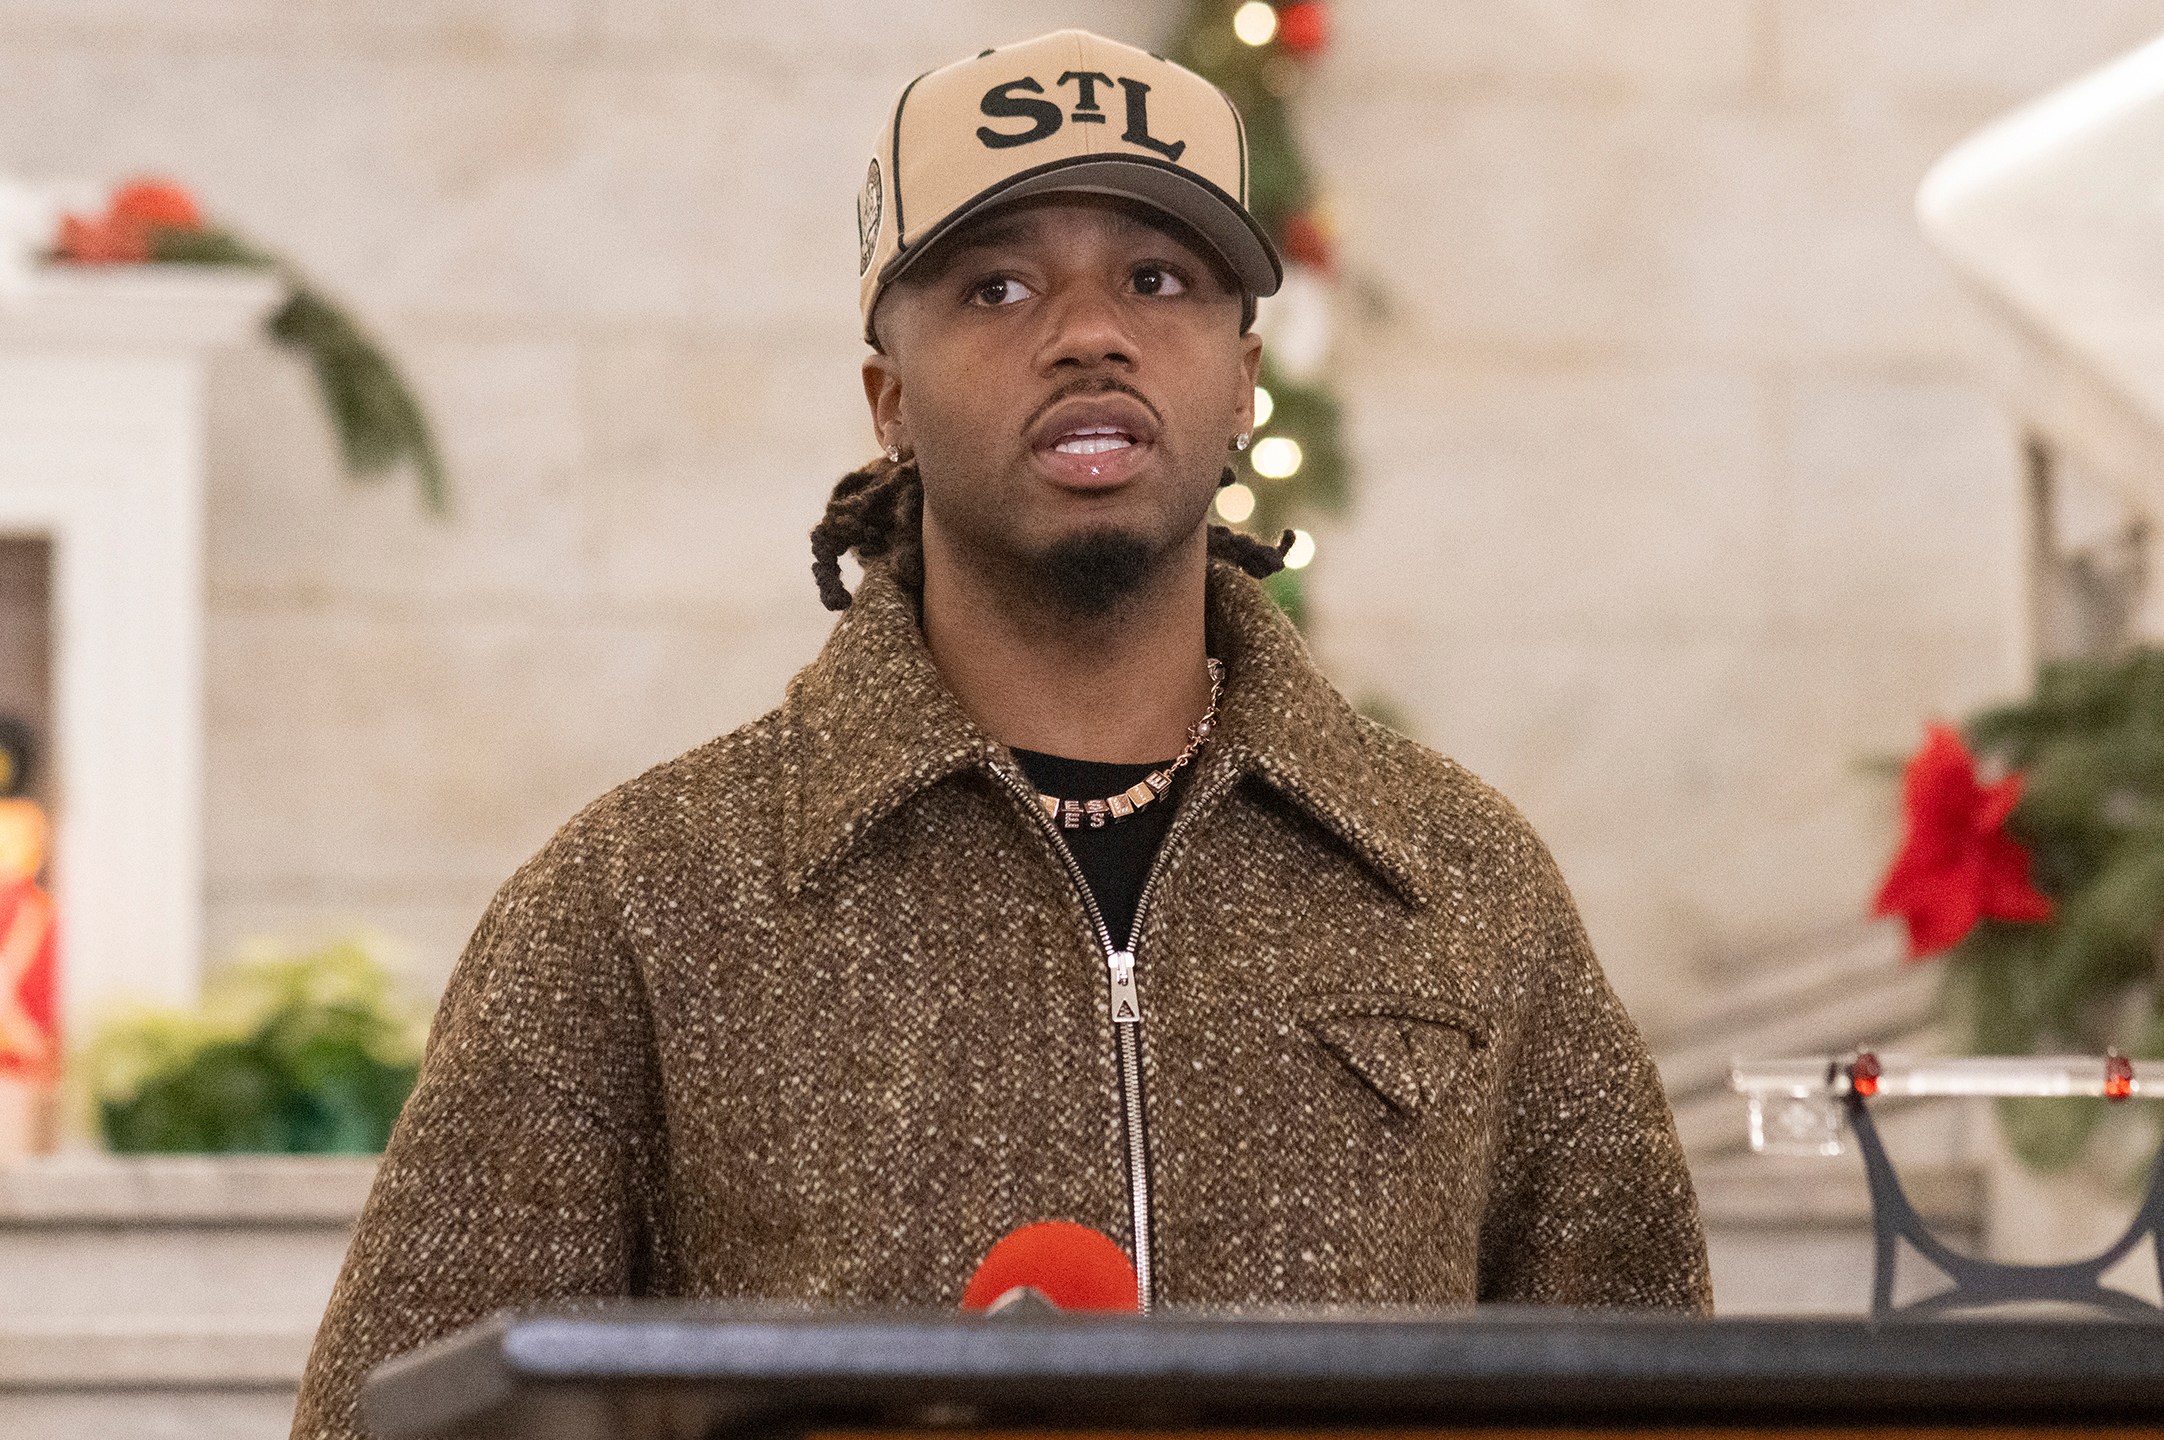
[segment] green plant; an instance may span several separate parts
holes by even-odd
[[[2041,924],[1983,920],[1954,947],[1946,974],[1948,1015],[1967,1030],[1978,1053],[2100,1052],[2112,1046],[2136,1058],[2164,1058],[2164,992],[2156,973],[2164,951],[2164,649],[2141,648],[2116,657],[2055,662],[2042,668],[2032,697],[1975,716],[1963,729],[1975,751],[2024,777],[2006,830],[2031,853],[2035,886],[2052,899],[2053,914]],[[2003,1128],[2018,1156],[2037,1168],[2063,1167],[2082,1152],[2105,1112],[2105,1102],[2054,1099],[2001,1101]]]
[[[395,999],[390,977],[360,945],[349,940],[298,956],[258,958],[228,967],[212,978],[198,1009],[139,1007],[116,1015],[102,1027],[83,1055],[82,1070],[106,1146],[118,1153],[185,1152],[370,1153],[380,1151],[419,1071],[420,1018]]]

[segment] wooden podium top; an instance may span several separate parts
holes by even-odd
[[[363,1391],[362,1418],[382,1440],[478,1435],[650,1440],[856,1428],[1275,1429],[1382,1427],[1443,1431],[1504,1425],[1578,1434],[1646,1427],[1863,1434],[1979,1422],[2058,1434],[2164,1422],[2164,1326],[2081,1320],[1868,1321],[1804,1319],[1695,1319],[1541,1310],[1222,1318],[1196,1313],[1003,1317],[746,1308],[703,1303],[625,1300],[502,1315],[380,1368]]]

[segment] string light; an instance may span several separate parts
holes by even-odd
[[[1263,0],[1248,0],[1234,13],[1233,26],[1237,38],[1248,45],[1258,47],[1269,43],[1278,30],[1278,14],[1274,7]]]
[[[1247,520],[1254,512],[1257,502],[1256,494],[1250,487],[1242,483],[1234,483],[1220,489],[1216,494],[1215,508],[1221,519],[1230,524],[1239,524]]]
[[[1268,479],[1286,479],[1298,471],[1304,458],[1299,442],[1283,436],[1270,436],[1255,443],[1252,453],[1252,465],[1257,474]]]
[[[1314,559],[1316,552],[1316,543],[1311,535],[1304,530],[1295,529],[1293,542],[1284,558],[1285,568],[1292,570],[1304,569]]]
[[[1257,430],[1268,424],[1274,411],[1274,399],[1264,387],[1256,386],[1254,393],[1254,408],[1253,425]]]

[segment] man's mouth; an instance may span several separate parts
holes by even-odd
[[[1072,397],[1057,405],[1033,426],[1030,440],[1045,477],[1061,488],[1082,491],[1109,491],[1121,488],[1146,470],[1159,436],[1156,414],[1137,397],[1120,391]]]
[[[1129,447],[1136,443],[1135,437],[1126,431],[1113,426],[1093,425],[1074,428],[1062,434],[1051,447],[1056,453],[1083,456],[1101,454]]]

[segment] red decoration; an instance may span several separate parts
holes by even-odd
[[[184,230],[198,230],[204,227],[200,209],[191,193],[175,183],[154,179],[139,179],[122,185],[111,199],[109,213],[113,219],[141,225]]]
[[[107,217],[87,218],[68,213],[62,219],[56,250],[59,258],[79,264],[107,264],[138,263],[149,260],[148,234],[141,227],[115,224]]]
[[[41,809],[25,797],[0,798],[0,1075],[35,1081],[51,1080],[58,1072],[60,1051],[56,1022],[56,929],[52,902],[36,881],[46,849],[46,823]]]
[[[61,259],[84,264],[140,263],[151,259],[156,230],[201,230],[203,222],[199,207],[190,193],[174,183],[153,179],[140,179],[124,184],[114,193],[103,216],[88,218],[72,214],[63,217],[55,249]]]
[[[1871,1098],[1878,1093],[1883,1073],[1881,1064],[1873,1052],[1860,1052],[1848,1068],[1851,1087],[1855,1094],[1863,1098]]]
[[[1138,1282],[1135,1270],[1121,1246],[1100,1232],[1070,1221],[1045,1221],[1024,1226],[1003,1237],[988,1253],[968,1283],[960,1305],[965,1310],[983,1310],[1013,1289],[1025,1286],[1035,1289],[1060,1310],[1134,1311],[1138,1309]]]
[[[2029,883],[2030,859],[2026,849],[2004,832],[2005,822],[2020,796],[2021,776],[2015,773],[1986,788],[1977,779],[1974,758],[1955,731],[1942,725],[1931,726],[1925,744],[1908,766],[1903,790],[1908,832],[1875,900],[1875,915],[1900,915],[1907,923],[1912,961],[1943,951],[1958,943],[1983,918],[2030,922],[2049,920],[2053,902]]]
[[[1335,252],[1328,231],[1319,219],[1310,211],[1301,211],[1294,214],[1286,221],[1282,237],[1282,250],[1287,259],[1326,273],[1331,269]]]
[[[0,1075],[45,1081],[57,1074],[59,1049],[55,1020],[55,931],[51,901],[37,885],[26,880],[0,885]]]
[[[2128,1058],[2115,1050],[2108,1053],[2105,1061],[2104,1097],[2115,1102],[2129,1099],[2133,1095],[2134,1067]]]
[[[1290,53],[1304,59],[1319,55],[1327,48],[1329,37],[1328,5],[1319,0],[1296,0],[1278,8],[1277,42]]]

